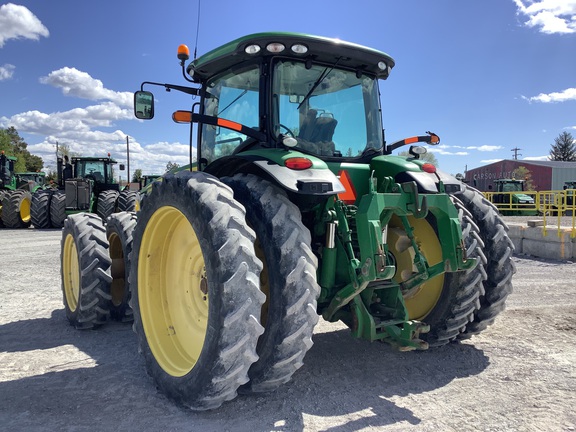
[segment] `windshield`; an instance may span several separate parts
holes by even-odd
[[[363,75],[359,77],[356,72],[341,69],[328,65],[312,65],[307,68],[305,63],[289,60],[283,60],[276,63],[274,69],[273,100],[275,135],[282,134],[295,137],[298,143],[296,147],[321,156],[354,157],[361,155],[367,148],[381,149],[383,142],[377,79]]]
[[[110,182],[110,179],[112,179],[112,164],[107,164],[103,161],[76,161],[76,177],[86,178],[90,178],[99,183],[103,183]]]

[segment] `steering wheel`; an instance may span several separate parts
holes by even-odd
[[[279,124],[279,127],[286,130],[289,136],[295,138],[295,135],[291,129],[286,126],[282,124]]]

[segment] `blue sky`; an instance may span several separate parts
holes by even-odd
[[[368,0],[358,3],[347,1],[201,0],[197,48],[198,56],[232,39],[260,31],[293,31],[338,38],[385,51],[397,62],[389,79],[381,83],[383,118],[388,142],[432,130],[441,136],[441,145],[433,148],[441,169],[454,174],[498,160],[513,158],[513,148],[519,148],[519,159],[546,159],[555,138],[565,130],[576,136],[576,0]],[[92,2],[74,0],[0,2],[0,127],[14,126],[28,143],[30,152],[42,156],[48,169],[55,166],[55,142],[68,144],[72,150],[86,156],[111,154],[123,163],[126,158],[126,136],[130,136],[130,171],[140,167],[145,173],[163,173],[167,162],[187,163],[189,128],[171,122],[172,111],[191,107],[187,96],[153,87],[157,100],[155,120],[145,122],[134,119],[132,112],[132,94],[145,80],[185,85],[176,57],[177,45],[184,43],[194,50],[197,28],[198,0],[156,2],[104,0]]]

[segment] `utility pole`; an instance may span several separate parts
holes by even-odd
[[[127,134],[126,138],[127,150],[127,184],[130,184],[131,182],[130,175],[130,171],[129,152],[129,137]]]
[[[516,160],[518,159],[518,156],[522,156],[522,154],[519,154],[518,151],[522,149],[516,147],[511,150],[511,151],[515,153],[514,154],[513,159]]]

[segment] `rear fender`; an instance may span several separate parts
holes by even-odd
[[[414,181],[417,184],[419,193],[437,193],[444,192],[452,194],[459,193],[463,190],[463,184],[453,176],[438,169],[437,168],[435,173],[424,172],[423,165],[427,163],[425,160],[398,156],[385,155],[373,158],[370,164],[372,170],[376,173],[376,177],[380,179],[384,177],[393,177],[396,183],[402,183]],[[444,191],[440,191],[440,181],[444,186]]]
[[[268,178],[287,191],[299,194],[329,197],[344,192],[345,188],[337,177],[328,167],[325,162],[315,157],[298,152],[278,149],[263,150],[243,152],[239,154],[221,158],[208,165],[204,171],[218,177],[229,176],[239,173],[254,173]],[[286,160],[297,157],[306,158],[312,162],[312,167],[300,170],[287,168],[285,164]]]

